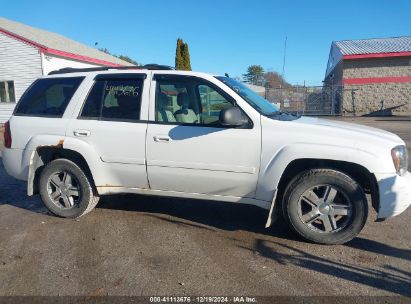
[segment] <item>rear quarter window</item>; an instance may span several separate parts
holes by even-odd
[[[68,77],[64,78],[47,78],[36,80],[28,90],[24,94],[15,108],[14,115],[27,116],[52,117],[61,117],[63,114],[69,102],[83,80],[85,77]]]

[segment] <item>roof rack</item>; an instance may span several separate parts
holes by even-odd
[[[155,64],[146,64],[142,66],[143,69],[154,70],[175,70],[175,68],[171,67],[171,66]]]
[[[57,70],[52,71],[48,73],[48,75],[63,74],[67,73],[88,72],[100,71],[117,70],[134,70],[132,69],[139,70],[145,69],[150,70],[174,70],[174,68],[166,65],[152,64],[145,64],[147,65],[139,66],[132,66],[110,67],[103,67],[81,68],[64,68]]]

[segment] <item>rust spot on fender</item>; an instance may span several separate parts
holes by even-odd
[[[64,140],[65,139],[63,139],[59,140],[59,142],[57,144],[58,147],[63,148]]]

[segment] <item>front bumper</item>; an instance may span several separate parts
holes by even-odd
[[[406,174],[402,176],[389,174],[375,174],[378,183],[379,193],[379,202],[378,219],[384,219],[398,215],[404,211],[410,206],[411,202],[411,173],[407,172]]]

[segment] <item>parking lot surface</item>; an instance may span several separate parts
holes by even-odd
[[[224,203],[131,195],[105,196],[94,211],[78,220],[61,219],[48,214],[38,196],[26,197],[26,183],[17,181],[6,175],[4,168],[0,164],[0,295],[86,295],[90,296],[109,295],[283,295],[411,295],[411,209],[397,217],[381,223],[374,223],[375,212],[370,208],[369,221],[360,236],[343,246],[322,246],[304,242],[288,230],[287,226],[280,220],[269,229],[264,228],[267,212],[256,207]],[[397,133],[411,148],[411,118],[347,118],[342,120],[374,126]]]

